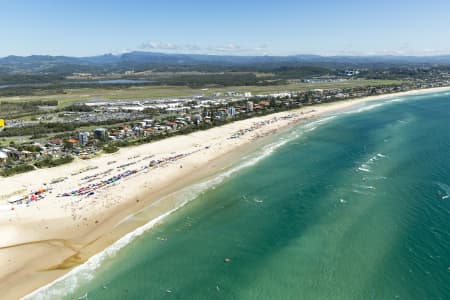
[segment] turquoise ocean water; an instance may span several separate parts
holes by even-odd
[[[36,298],[91,299],[450,299],[450,94],[431,94],[422,96],[413,96],[363,105],[348,112],[327,116],[310,123],[299,125],[273,138],[268,146],[243,159],[238,165],[248,164],[245,168],[237,168],[212,187],[206,188],[184,207],[167,217],[162,224],[138,236],[131,243],[129,238],[89,265],[79,268],[51,287],[42,291]]]

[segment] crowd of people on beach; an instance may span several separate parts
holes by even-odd
[[[10,204],[21,205],[19,204],[24,204],[28,205],[32,202],[40,201],[41,200],[45,198],[47,193],[51,191],[53,189],[50,187],[44,187],[46,188],[42,188],[32,191],[26,195],[20,196],[15,196],[11,197],[8,201]]]
[[[81,169],[76,172],[72,173],[71,172],[71,176],[74,176],[87,172],[98,168],[98,166],[89,166],[85,168],[83,168]]]
[[[97,183],[93,183],[86,186],[81,187],[77,189],[72,190],[71,192],[67,192],[56,196],[58,197],[81,196],[85,195],[90,196],[94,194],[96,190],[97,190],[106,186],[114,183],[130,176],[137,173],[139,170],[134,169],[132,170],[128,170],[124,172],[118,174],[105,180],[101,180],[101,181]],[[149,167],[147,165],[144,169]]]
[[[257,122],[254,122],[250,127],[242,129],[240,129],[234,133],[228,138],[230,139],[239,138],[242,136],[260,129],[265,126],[275,123],[281,120],[293,119],[301,115],[300,114],[294,113],[293,113],[286,116],[282,116],[280,117],[276,116],[271,118],[270,119]],[[268,133],[266,133],[266,135],[272,133],[272,131]],[[260,137],[260,135],[257,136]]]
[[[202,146],[197,148],[190,152],[176,154],[174,151],[171,156],[156,159],[153,155],[148,155],[142,158],[140,154],[128,157],[129,161],[120,165],[113,167],[118,161],[111,161],[107,163],[109,169],[92,174],[88,174],[77,181],[82,185],[72,189],[55,195],[60,198],[71,197],[88,197],[94,195],[98,190],[106,188],[121,182],[125,179],[137,174],[150,171],[149,169],[164,167],[179,160],[198,152],[210,148],[210,146]],[[260,133],[260,129],[274,123],[284,120],[291,120],[294,122],[305,113],[292,113],[284,116],[275,116],[269,119],[253,122],[251,126],[247,128],[241,128],[230,136],[229,139],[238,138],[248,134],[253,133],[252,139],[256,139],[272,133],[278,129],[274,129]],[[44,184],[44,188],[40,188],[29,193],[28,195],[21,197],[20,201],[10,201],[10,204],[16,205],[38,201],[45,199],[54,187],[59,184],[66,181],[69,177],[62,177],[51,181],[50,185]],[[100,168],[97,166],[88,166],[70,174],[73,177]],[[114,170],[119,172],[111,177]]]
[[[95,180],[99,177],[107,175],[113,171],[113,169],[109,169],[103,172],[100,172],[92,175],[86,176],[80,179],[83,181],[91,182],[91,181]]]
[[[179,154],[155,160],[150,161],[150,163],[144,165],[139,168],[122,171],[114,176],[105,179],[103,178],[114,170],[110,169],[104,172],[99,173],[84,177],[80,180],[88,180],[88,182],[93,181],[99,177],[103,177],[99,182],[95,183],[91,183],[87,185],[79,187],[67,192],[57,195],[57,197],[91,196],[95,194],[96,191],[103,188],[116,183],[124,179],[149,169],[150,168],[162,167],[170,163],[176,162],[178,160],[193,154],[201,150],[202,149],[198,149],[188,153],[183,154]],[[134,161],[123,165],[117,166],[118,169],[122,169],[129,166],[137,164],[140,161]],[[153,157],[153,154],[144,158],[147,159]]]

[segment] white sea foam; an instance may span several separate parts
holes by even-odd
[[[439,189],[438,193],[441,197],[441,199],[445,200],[450,198],[450,186],[444,183],[438,182],[437,185],[439,186],[440,190]]]
[[[357,187],[363,189],[370,190],[374,190],[377,189],[373,186],[363,185],[354,185]]]
[[[384,176],[367,176],[369,177],[364,177],[368,180],[378,181],[379,180],[384,180],[388,178]]]
[[[380,107],[388,103],[386,102],[382,102],[384,103],[378,103],[370,105],[367,105],[356,110],[357,113],[366,111],[374,109],[378,107]]]
[[[343,114],[353,114],[368,111],[382,106],[391,103],[385,100],[381,102],[377,102],[373,104],[364,103],[360,105],[358,105],[351,109],[345,111],[341,113]]]
[[[337,115],[328,115],[330,116],[323,117],[319,119],[305,123],[299,125],[302,127],[298,128],[303,132],[310,132],[314,130],[319,126],[329,122],[329,121],[333,120],[339,116]]]
[[[179,208],[175,208],[158,217],[141,227],[127,234],[103,251],[93,256],[86,262],[70,271],[70,272],[49,284],[24,297],[23,299],[58,299],[67,294],[73,292],[80,283],[87,282],[93,279],[94,276],[93,271],[99,267],[103,261],[116,255],[119,250],[123,248],[136,238],[152,227]]]
[[[183,196],[178,206],[144,225],[127,234],[101,252],[93,256],[85,263],[73,269],[62,277],[24,297],[23,299],[35,300],[59,299],[63,296],[72,293],[81,285],[90,281],[95,277],[94,271],[100,267],[105,260],[112,258],[123,248],[167,217],[197,197],[202,192],[219,184],[240,170],[247,168],[256,164],[270,155],[276,150],[290,141],[300,136],[299,132],[289,135],[274,143],[267,145],[258,153],[250,158],[244,157],[241,163],[235,167],[228,170],[217,175],[211,179],[193,185],[176,194]],[[120,222],[122,223],[131,217],[129,217]],[[166,197],[172,197],[175,195],[170,195]]]
[[[377,153],[377,154],[371,157],[365,162],[361,164],[357,167],[357,170],[360,171],[368,173],[372,172],[372,169],[375,163],[376,162],[387,157],[386,155],[381,153]]]
[[[356,189],[354,189],[351,191],[357,194],[368,196],[372,195],[371,194],[365,191],[363,191]]]
[[[389,101],[391,102],[402,102],[408,100],[408,98],[406,97],[402,98],[396,98]]]
[[[297,133],[265,147],[261,152],[250,159],[248,158],[236,167],[226,171],[207,181],[194,185],[187,190],[189,192],[184,194],[184,200],[175,208],[156,218],[144,225],[129,233],[101,252],[93,256],[85,263],[73,269],[64,276],[26,296],[24,299],[57,299],[72,292],[81,284],[88,282],[94,278],[94,271],[107,259],[114,257],[118,252],[140,236],[160,222],[165,218],[194,199],[203,191],[216,185],[241,170],[256,164],[271,154],[277,149],[299,136]],[[336,118],[336,114],[327,118],[324,118],[302,125],[302,131],[311,131],[317,128],[317,126],[325,123],[330,120]],[[388,102],[382,102],[362,107],[348,113],[360,112],[376,108]],[[370,172],[370,170],[363,167],[358,167],[360,171]],[[366,193],[356,189],[352,192],[366,194]],[[400,99],[395,99],[390,102],[404,101]],[[342,204],[346,200],[340,199]],[[382,158],[381,154],[377,154],[378,157]]]
[[[88,261],[81,265],[76,267],[62,277],[24,297],[25,300],[58,299],[65,295],[72,293],[81,285],[86,283],[94,278],[94,271],[100,267],[105,260],[112,258],[123,248],[177,210],[196,198],[204,191],[218,185],[231,176],[241,170],[253,166],[270,155],[279,148],[287,143],[300,137],[302,133],[314,130],[319,126],[336,118],[337,116],[333,115],[316,120],[303,125],[299,129],[288,134],[280,139],[276,142],[264,146],[261,151],[251,156],[243,157],[240,163],[236,166],[219,174],[208,180],[193,185],[179,192],[175,193],[180,199],[179,205],[171,210],[129,233],[101,252],[91,257]],[[121,221],[116,227],[134,217],[130,216]],[[166,197],[173,197],[176,195],[173,194]],[[158,200],[162,202],[165,198]]]
[[[371,110],[382,106],[391,104],[399,102],[403,102],[411,99],[411,98],[404,96],[405,97],[393,98],[388,98],[376,101],[376,102],[366,102],[361,105],[358,105],[352,109],[344,112],[346,114],[351,114],[358,113]]]

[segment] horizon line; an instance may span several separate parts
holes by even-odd
[[[0,56],[0,59],[11,57],[18,57],[25,58],[35,56],[60,57],[83,58],[105,56],[119,56],[134,53],[159,54],[168,55],[192,55],[213,56],[222,57],[226,56],[241,57],[284,57],[307,56],[314,56],[327,58],[340,57],[358,57],[362,58],[367,57],[397,57],[401,58],[412,57],[420,58],[450,56],[450,53],[422,54],[384,53],[355,53],[315,54],[311,53],[283,54],[251,54],[229,53],[204,53],[182,52],[147,51],[139,50],[129,50],[131,51],[119,52],[121,53],[107,52],[102,54],[84,55],[49,54],[35,54],[21,55],[11,54],[3,56]]]

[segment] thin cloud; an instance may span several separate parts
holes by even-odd
[[[385,49],[374,51],[347,51],[325,52],[320,52],[316,54],[326,56],[363,56],[361,57],[368,56],[431,56],[448,55],[450,52],[450,50],[440,49],[419,49],[417,50],[407,49],[403,48],[396,50],[391,50]]]
[[[140,47],[142,49],[149,49],[168,50],[180,50],[183,48],[182,46],[171,43],[154,41],[150,41],[150,42],[143,43]]]
[[[167,42],[154,41],[150,41],[140,45],[139,48],[145,50],[155,50],[173,52],[191,52],[196,53],[217,54],[221,53],[236,54],[264,54],[267,50],[267,45],[261,45],[257,47],[251,48],[246,48],[234,43],[230,43],[226,45],[205,46],[201,46],[196,44],[178,44]]]
[[[225,46],[212,47],[210,50],[221,52],[242,52],[243,50],[239,45],[233,44],[229,44]]]

